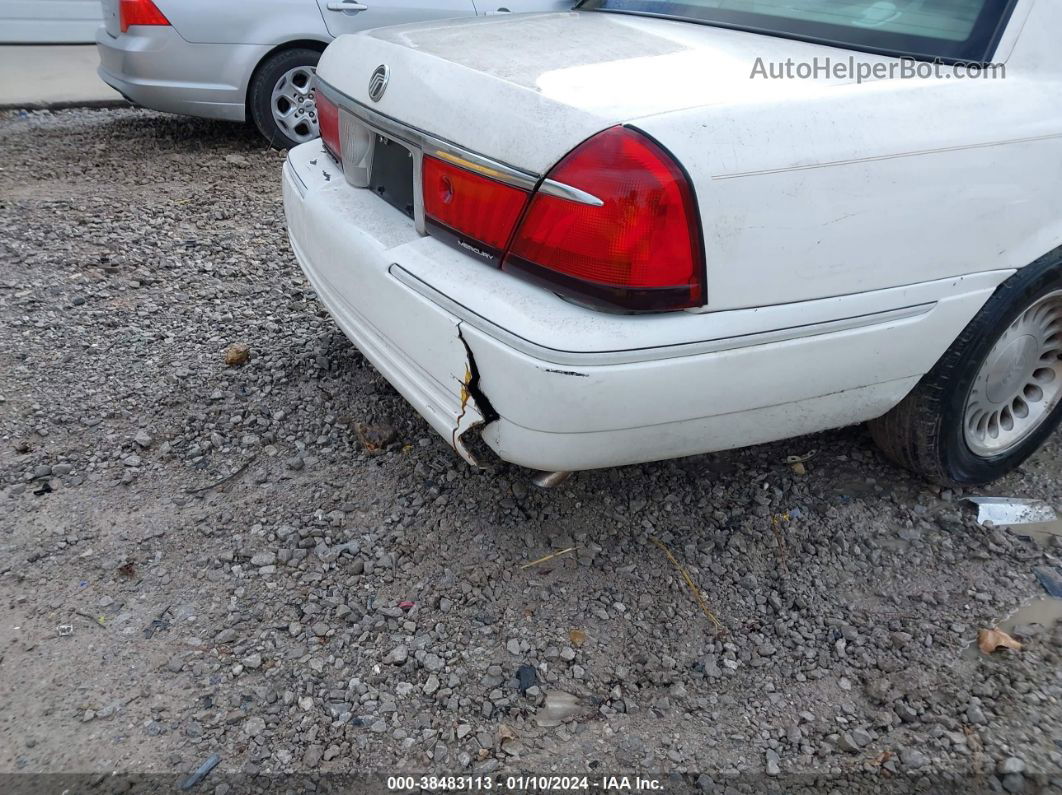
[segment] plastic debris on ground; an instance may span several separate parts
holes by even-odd
[[[977,522],[984,525],[987,521],[997,526],[1008,526],[1037,523],[1052,522],[1058,518],[1053,508],[1041,500],[993,497],[975,497],[964,500],[977,508]]]
[[[527,663],[519,667],[517,671],[517,679],[519,683],[519,690],[521,694],[525,694],[527,690],[537,684],[537,673],[535,668]]]
[[[1062,598],[1062,568],[1055,566],[1039,566],[1034,569],[1034,574],[1046,592],[1051,596],[1057,598]]]
[[[584,712],[584,708],[577,697],[566,692],[554,691],[546,694],[544,705],[535,714],[535,721],[539,727],[546,728],[558,726],[562,723],[574,718]]]
[[[1018,651],[1022,650],[1022,644],[1007,633],[997,628],[990,629],[981,629],[978,633],[978,645],[982,653],[987,655],[991,654],[1000,648],[1006,648]]]
[[[179,787],[183,792],[191,789],[203,780],[216,765],[220,762],[221,758],[219,754],[213,754],[198,768],[180,783]]]

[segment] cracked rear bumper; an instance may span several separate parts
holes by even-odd
[[[482,438],[503,460],[540,470],[576,470],[627,464],[739,447],[842,426],[879,416],[898,403],[930,368],[1008,273],[997,272],[798,304],[710,313],[669,313],[649,316],[611,315],[582,308],[470,258],[435,239],[418,235],[411,221],[369,191],[351,188],[317,141],[292,149],[284,170],[284,197],[291,244],[305,273],[344,332],[427,421],[469,461],[460,436],[478,425]]]
[[[468,389],[473,373],[459,330],[460,321],[390,277],[385,243],[348,223],[334,223],[336,198],[329,186],[342,184],[342,176],[325,154],[319,154],[313,167],[306,162],[298,174],[289,163],[284,168],[284,198],[290,241],[297,260],[321,300],[346,335],[401,394],[469,463],[477,463],[461,442],[462,435],[485,420]],[[396,212],[377,199],[375,211]],[[365,221],[371,221],[365,211],[358,214]]]

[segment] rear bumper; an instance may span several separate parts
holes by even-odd
[[[261,45],[195,44],[186,41],[170,26],[140,26],[114,38],[102,27],[97,30],[96,43],[100,58],[98,73],[101,79],[135,104],[155,110],[232,121],[244,121],[246,114],[246,91],[253,69],[270,48]]]
[[[303,182],[288,163],[284,170],[284,199],[291,244],[297,260],[321,300],[345,334],[417,411],[470,463],[475,463],[460,439],[466,431],[483,422],[484,414],[467,389],[473,373],[466,348],[461,337],[458,319],[416,295],[388,276],[386,254],[379,242],[357,229],[332,225],[319,203],[328,201],[322,195],[309,202],[302,194]],[[316,159],[319,165],[329,161],[322,150]],[[346,245],[352,246],[348,260]],[[320,181],[323,168],[315,175]]]
[[[1003,272],[804,304],[714,313],[675,313],[653,316],[610,315],[575,306],[416,233],[411,221],[369,192],[349,187],[318,141],[292,149],[284,169],[284,198],[291,242],[303,270],[345,333],[443,437],[455,444],[469,427],[482,423],[482,439],[504,460],[541,470],[575,470],[639,462],[743,446],[850,424],[881,415],[899,401],[929,369],[1007,274]],[[470,373],[478,374],[471,399],[463,399]]]

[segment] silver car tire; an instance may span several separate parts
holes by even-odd
[[[282,51],[271,56],[261,63],[252,78],[248,95],[248,110],[250,118],[272,147],[287,149],[318,137],[318,126],[314,97],[313,75],[321,53],[316,50],[300,47]]]

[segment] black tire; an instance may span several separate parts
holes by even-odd
[[[299,47],[282,51],[269,57],[260,64],[252,78],[248,93],[248,116],[272,147],[279,149],[290,149],[302,142],[289,136],[285,130],[279,126],[273,116],[272,103],[272,93],[279,80],[291,70],[301,67],[315,68],[321,56],[321,51],[304,47]]]
[[[1055,406],[1046,419],[1021,443],[999,455],[984,457],[975,454],[967,444],[963,427],[965,408],[972,384],[987,356],[1000,337],[1023,312],[1047,294],[1062,289],[1062,250],[1055,251],[1019,271],[1002,284],[929,373],[924,376],[909,395],[886,415],[868,423],[872,437],[885,454],[896,463],[943,486],[977,486],[1001,478],[1019,466],[1043,444],[1062,420],[1062,402]]]

